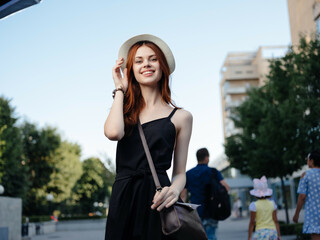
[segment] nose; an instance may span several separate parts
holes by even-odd
[[[143,67],[147,68],[150,67],[150,62],[147,58],[144,62],[144,63]]]

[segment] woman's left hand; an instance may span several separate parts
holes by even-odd
[[[157,211],[161,211],[165,206],[167,208],[171,206],[178,200],[179,194],[180,194],[178,190],[175,189],[171,187],[164,187],[161,192],[159,192],[157,191],[155,195],[153,200],[153,204],[151,206],[152,209],[156,209],[157,207]]]

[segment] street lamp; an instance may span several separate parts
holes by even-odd
[[[42,0],[6,0],[4,1],[0,1],[0,19],[10,15],[16,12],[26,8],[35,4],[37,4]]]
[[[54,198],[54,196],[50,193],[48,193],[46,197],[46,198],[49,203],[49,210],[51,216],[52,213],[52,202]]]
[[[1,196],[4,192],[4,188],[1,184],[0,186],[0,194]]]

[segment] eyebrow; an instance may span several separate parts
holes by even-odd
[[[157,56],[154,54],[149,56],[148,57],[148,58],[155,57]],[[137,56],[134,58],[144,58],[141,56]]]

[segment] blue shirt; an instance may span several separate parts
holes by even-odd
[[[303,230],[303,233],[309,234],[312,233],[320,234],[320,169],[314,168],[307,170],[305,176],[300,180],[298,190],[297,190],[299,194],[306,194],[305,210]]]
[[[205,185],[210,183],[211,177],[213,173],[211,168],[206,164],[198,164],[197,166],[188,171],[187,170],[186,176],[187,180],[186,181],[186,188],[190,193],[190,202],[194,204],[198,204],[202,205],[197,208],[200,217],[202,218],[203,216],[203,207],[205,200]],[[217,176],[219,181],[223,180],[221,173],[217,169]]]

